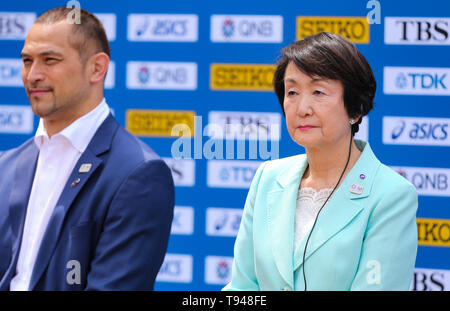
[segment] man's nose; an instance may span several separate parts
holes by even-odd
[[[43,73],[41,66],[37,63],[36,62],[29,66],[25,66],[24,64],[23,71],[23,77],[24,83],[27,82],[31,83],[44,80],[45,76]]]

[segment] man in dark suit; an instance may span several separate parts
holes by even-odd
[[[81,9],[81,24],[72,24],[67,17],[71,10],[63,7],[50,10],[39,17],[28,33],[21,55],[23,60],[22,78],[33,112],[41,118],[36,135],[18,148],[5,152],[0,159],[0,290],[152,290],[156,276],[163,261],[167,247],[174,207],[174,186],[170,169],[150,148],[126,131],[115,121],[103,96],[105,79],[110,57],[109,45],[102,24],[90,13]]]

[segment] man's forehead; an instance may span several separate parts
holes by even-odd
[[[31,28],[26,38],[22,52],[24,54],[39,53],[46,53],[51,51],[55,53],[63,53],[65,49],[72,48],[69,42],[69,36],[73,35],[71,29],[71,25],[66,22],[59,22],[52,24],[35,23]]]

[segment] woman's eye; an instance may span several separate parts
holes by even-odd
[[[320,90],[315,90],[314,93],[315,95],[319,95],[326,94]]]

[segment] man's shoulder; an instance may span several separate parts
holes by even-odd
[[[26,150],[27,150],[31,147],[37,148],[34,143],[34,139],[30,138],[21,145],[15,148],[11,149],[5,151],[0,154],[0,165],[11,163],[11,161],[16,161],[19,155]]]

